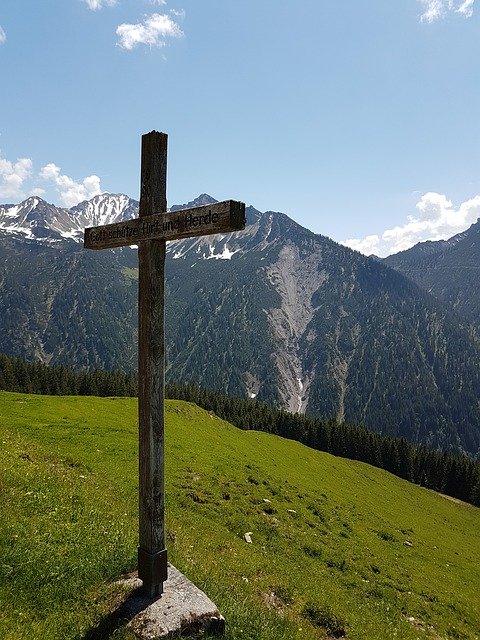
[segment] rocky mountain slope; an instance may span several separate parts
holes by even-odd
[[[301,227],[282,213],[262,213],[248,206],[245,232],[183,240],[168,244],[167,271],[167,377],[169,381],[188,382],[242,396],[256,397],[294,411],[361,423],[389,434],[401,434],[412,440],[477,453],[480,447],[479,361],[480,345],[473,331],[446,308],[399,272]],[[136,249],[128,248],[95,252],[84,250],[77,241],[83,226],[136,216],[138,203],[125,197],[105,194],[70,211],[58,210],[40,200],[18,204],[15,218],[12,205],[0,208],[0,320],[2,327],[0,349],[8,354],[83,367],[136,368]],[[192,204],[214,201],[205,194]]]

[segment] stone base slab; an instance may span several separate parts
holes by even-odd
[[[122,606],[123,614],[129,621],[128,626],[140,640],[153,640],[178,637],[182,635],[194,635],[203,630],[212,635],[222,635],[225,629],[225,620],[218,610],[215,604],[198,588],[173,566],[169,564],[167,581],[163,583],[163,594],[152,600],[141,591],[142,583],[135,574],[127,579],[122,580],[120,584],[132,589]]]

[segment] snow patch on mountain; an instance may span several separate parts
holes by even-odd
[[[103,193],[70,209],[70,215],[75,224],[78,228],[88,226],[100,226],[122,221],[133,218],[138,217],[138,202],[123,194],[113,194]]]
[[[246,208],[247,223],[244,231],[219,234],[189,238],[167,243],[167,252],[174,259],[208,260],[212,259],[231,260],[234,255],[246,255],[250,250],[261,251],[280,242],[279,237],[272,232],[272,221],[274,214],[263,214],[250,206]],[[192,205],[209,204],[204,200],[211,197],[204,194],[197,199],[181,207],[182,208]],[[172,207],[172,211],[178,211],[180,207]]]
[[[19,204],[12,204],[0,205],[0,229],[14,236],[27,239],[33,239],[43,243],[56,242],[62,239],[83,242],[83,235],[85,227],[96,226],[118,222],[138,216],[138,202],[122,194],[113,194],[103,193],[70,209],[57,207],[36,196],[31,197]]]
[[[246,372],[243,377],[244,377],[244,381],[246,389],[247,395],[250,399],[254,399],[258,395],[261,385],[261,383],[257,376],[249,372]]]
[[[219,259],[230,260],[232,257],[234,255],[240,251],[240,248],[233,251],[229,250],[226,244],[225,244],[221,253],[215,253],[215,246],[210,244],[210,255],[207,256],[206,259]]]

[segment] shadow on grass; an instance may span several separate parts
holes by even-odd
[[[137,615],[143,611],[156,600],[147,597],[140,586],[131,592],[126,599],[121,602],[117,608],[109,614],[103,617],[96,626],[89,629],[81,640],[104,640],[117,630],[126,625]]]
[[[128,595],[124,594],[122,600],[114,610],[105,616],[82,636],[81,640],[107,640],[117,631],[125,628],[135,617],[163,598],[165,594],[152,598],[148,597],[143,590],[142,586],[137,586]],[[165,639],[182,638],[186,640],[194,640],[200,637],[205,638],[215,636],[223,636],[225,631],[225,620],[209,614],[201,615],[194,615],[190,612],[186,619],[179,622],[179,628],[171,631],[165,635]],[[165,605],[166,609],[161,613],[167,616],[167,610],[174,609],[167,598]],[[136,630],[137,634],[143,627],[142,621]],[[153,617],[157,616],[159,611],[151,613]],[[150,620],[146,618],[144,622],[148,625]],[[151,637],[149,633],[144,637]],[[127,578],[126,585],[129,581]]]

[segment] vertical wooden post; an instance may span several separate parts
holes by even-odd
[[[139,528],[138,573],[147,594],[152,598],[163,593],[163,583],[167,578],[167,553],[165,547],[164,450],[164,392],[165,380],[164,287],[165,254],[166,242],[162,240],[147,240],[139,244],[139,291],[138,318],[139,336],[138,343],[139,413]],[[153,131],[142,136],[140,217],[166,211],[167,134]]]

